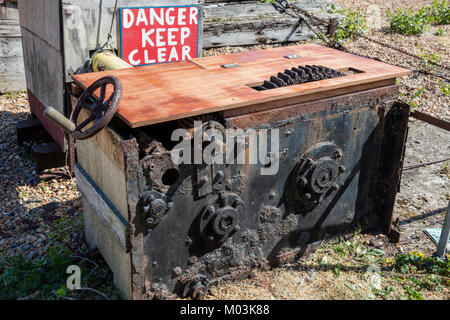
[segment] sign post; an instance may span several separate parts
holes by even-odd
[[[437,250],[437,256],[443,259],[445,258],[445,255],[447,251],[450,234],[450,202],[449,202],[444,223],[441,234],[440,239]]]
[[[120,17],[121,58],[133,66],[139,66],[180,61],[191,59],[201,56],[200,50],[201,46],[200,41],[200,7],[195,5],[190,6],[153,7],[137,8],[120,8]]]

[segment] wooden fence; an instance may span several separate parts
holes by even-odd
[[[22,48],[21,33],[19,23],[19,17],[17,5],[17,0],[0,0],[0,93],[24,90],[26,86]]]

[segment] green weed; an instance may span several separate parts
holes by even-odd
[[[390,21],[390,26],[392,30],[398,33],[406,35],[418,35],[423,33],[427,31],[430,27],[430,20],[429,16],[427,16],[425,8],[420,9],[418,12],[413,12],[412,8],[408,8],[402,9],[401,7],[397,12],[393,13],[387,10],[387,14]]]

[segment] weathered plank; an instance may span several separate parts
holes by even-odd
[[[0,21],[1,19],[10,20],[19,20],[19,13],[17,9],[18,8],[17,1],[17,0],[11,1],[13,0],[7,0],[2,4],[0,4]]]
[[[19,0],[19,6],[20,22],[22,29],[26,29],[37,37],[45,42],[56,50],[60,51],[62,46],[60,28],[60,0]]]
[[[10,37],[4,38],[0,37],[0,57],[6,57],[21,56],[22,58],[22,48],[21,37]]]
[[[33,112],[37,117],[41,117],[41,108],[51,106],[65,115],[64,83],[65,83],[63,64],[62,47],[60,28],[60,0],[19,0],[20,23],[23,40],[23,47],[24,61],[27,85],[28,89],[33,93],[33,100],[29,102]],[[64,149],[64,145],[59,146]]]
[[[127,251],[127,222],[125,219],[111,201],[95,183],[92,179],[80,165],[77,165],[75,169],[77,184],[78,189],[95,213],[100,221],[107,227],[123,250]]]
[[[10,1],[7,1],[0,6],[0,93],[3,93],[13,91],[21,91],[26,89],[26,85],[23,59],[21,35],[18,17],[18,11],[17,4]]]
[[[204,25],[204,48],[227,46],[247,45],[256,44],[268,44],[286,42],[292,42],[310,39],[315,33],[302,21],[290,11],[283,13],[278,12],[272,4],[260,3],[253,1],[226,3],[221,2],[217,4],[206,4],[204,7],[205,16]],[[332,1],[326,0],[319,1],[303,1],[294,3],[299,7],[305,9],[324,20],[339,19],[338,15],[326,13],[323,9],[331,5]],[[314,31],[327,33],[328,26],[322,26]],[[311,21],[307,21],[309,25],[314,25]]]
[[[28,88],[44,106],[51,106],[60,112],[64,113],[64,85],[63,62],[61,56],[61,52],[56,49],[47,42],[39,38],[33,33],[22,27],[24,61],[25,67],[27,84]]]
[[[23,62],[23,58],[20,52],[15,52],[22,47],[20,45],[21,43],[20,38],[9,38],[5,39],[0,38],[0,46],[2,46],[0,49],[0,75],[15,74],[20,75],[24,78]],[[24,82],[24,79],[21,81]],[[19,46],[19,48],[16,47]]]
[[[23,72],[19,74],[0,74],[0,93],[4,93],[18,91],[22,91],[24,88],[25,83],[24,82],[24,74]]]
[[[21,38],[19,37],[21,36],[19,22],[18,20],[6,19],[0,19],[0,38],[17,37]]]
[[[83,195],[81,198],[83,207],[85,232],[87,242],[91,248],[98,248],[114,275],[114,282],[120,290],[124,299],[132,299],[131,280],[131,263],[130,254],[125,251],[118,243],[115,239],[109,228],[101,221],[90,204]]]
[[[125,166],[124,162],[123,139],[114,131],[108,127],[90,139],[77,141],[78,161],[94,181],[105,194],[124,217],[128,220],[128,210],[126,197]],[[82,114],[80,120],[84,119],[85,114]]]

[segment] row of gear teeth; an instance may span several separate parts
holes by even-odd
[[[264,81],[264,83],[260,86],[255,87],[256,90],[261,91],[273,89],[295,85],[300,84],[328,79],[336,78],[345,76],[340,72],[326,67],[314,65],[308,65],[304,66],[294,67],[290,70],[285,70],[284,73],[279,72],[277,76],[272,76],[269,81]]]

